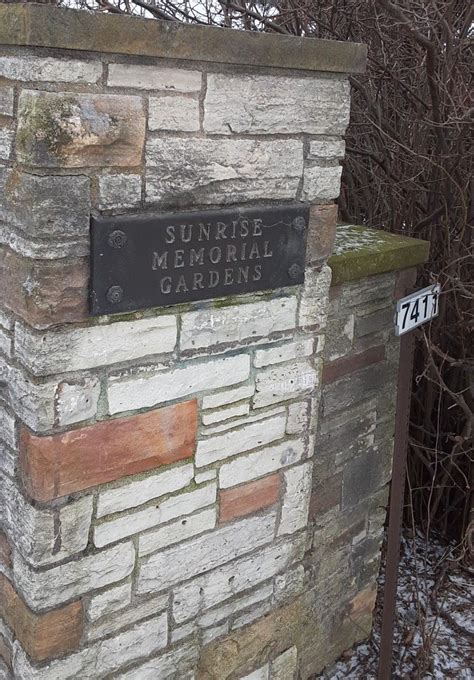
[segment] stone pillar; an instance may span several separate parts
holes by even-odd
[[[0,145],[2,301],[0,311],[0,654],[4,676],[22,679],[119,678],[291,678],[300,667],[305,678],[311,669],[300,657],[315,622],[284,618],[288,607],[299,614],[313,591],[304,575],[311,535],[309,510],[331,272],[327,264],[334,240],[344,135],[349,115],[348,72],[363,70],[365,53],[363,46],[187,26],[31,5],[0,6]],[[89,313],[90,217],[219,208],[226,206],[284,205],[297,201],[311,203],[305,285],[229,298],[94,318]],[[257,624],[265,633],[233,658],[228,653],[235,636],[251,634]]]

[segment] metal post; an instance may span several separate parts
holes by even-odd
[[[413,332],[408,332],[400,337],[400,356],[396,405],[394,448],[390,502],[388,535],[381,635],[378,680],[390,680],[391,676],[393,641],[401,533],[404,497],[406,465],[408,445],[408,435],[415,340]]]

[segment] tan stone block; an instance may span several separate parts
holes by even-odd
[[[83,611],[81,602],[77,601],[55,610],[42,614],[36,614],[30,609],[16,592],[10,582],[4,575],[0,574],[0,615],[12,630],[29,656],[36,661],[41,661],[59,656],[72,651],[78,647],[83,631]]]
[[[0,279],[2,283],[5,305],[12,311],[33,326],[44,326],[84,320],[88,315],[88,291],[89,271],[87,258],[62,259],[58,260],[34,260],[22,257],[10,249],[4,248],[0,250]]]
[[[307,251],[306,258],[308,263],[322,260],[328,258],[332,253],[336,232],[336,225],[338,210],[337,204],[328,204],[326,205],[315,205],[311,206],[307,241]]]
[[[145,136],[145,116],[142,99],[136,96],[101,94],[58,93],[26,90],[21,93],[19,103],[19,122],[16,139],[17,160],[27,165],[43,167],[136,166],[140,165]]]

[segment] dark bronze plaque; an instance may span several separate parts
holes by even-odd
[[[95,315],[124,312],[159,306],[163,306],[301,284],[304,280],[306,237],[310,209],[304,204],[290,206],[219,210],[199,212],[92,218],[91,231],[92,246],[91,271],[91,312]]]

